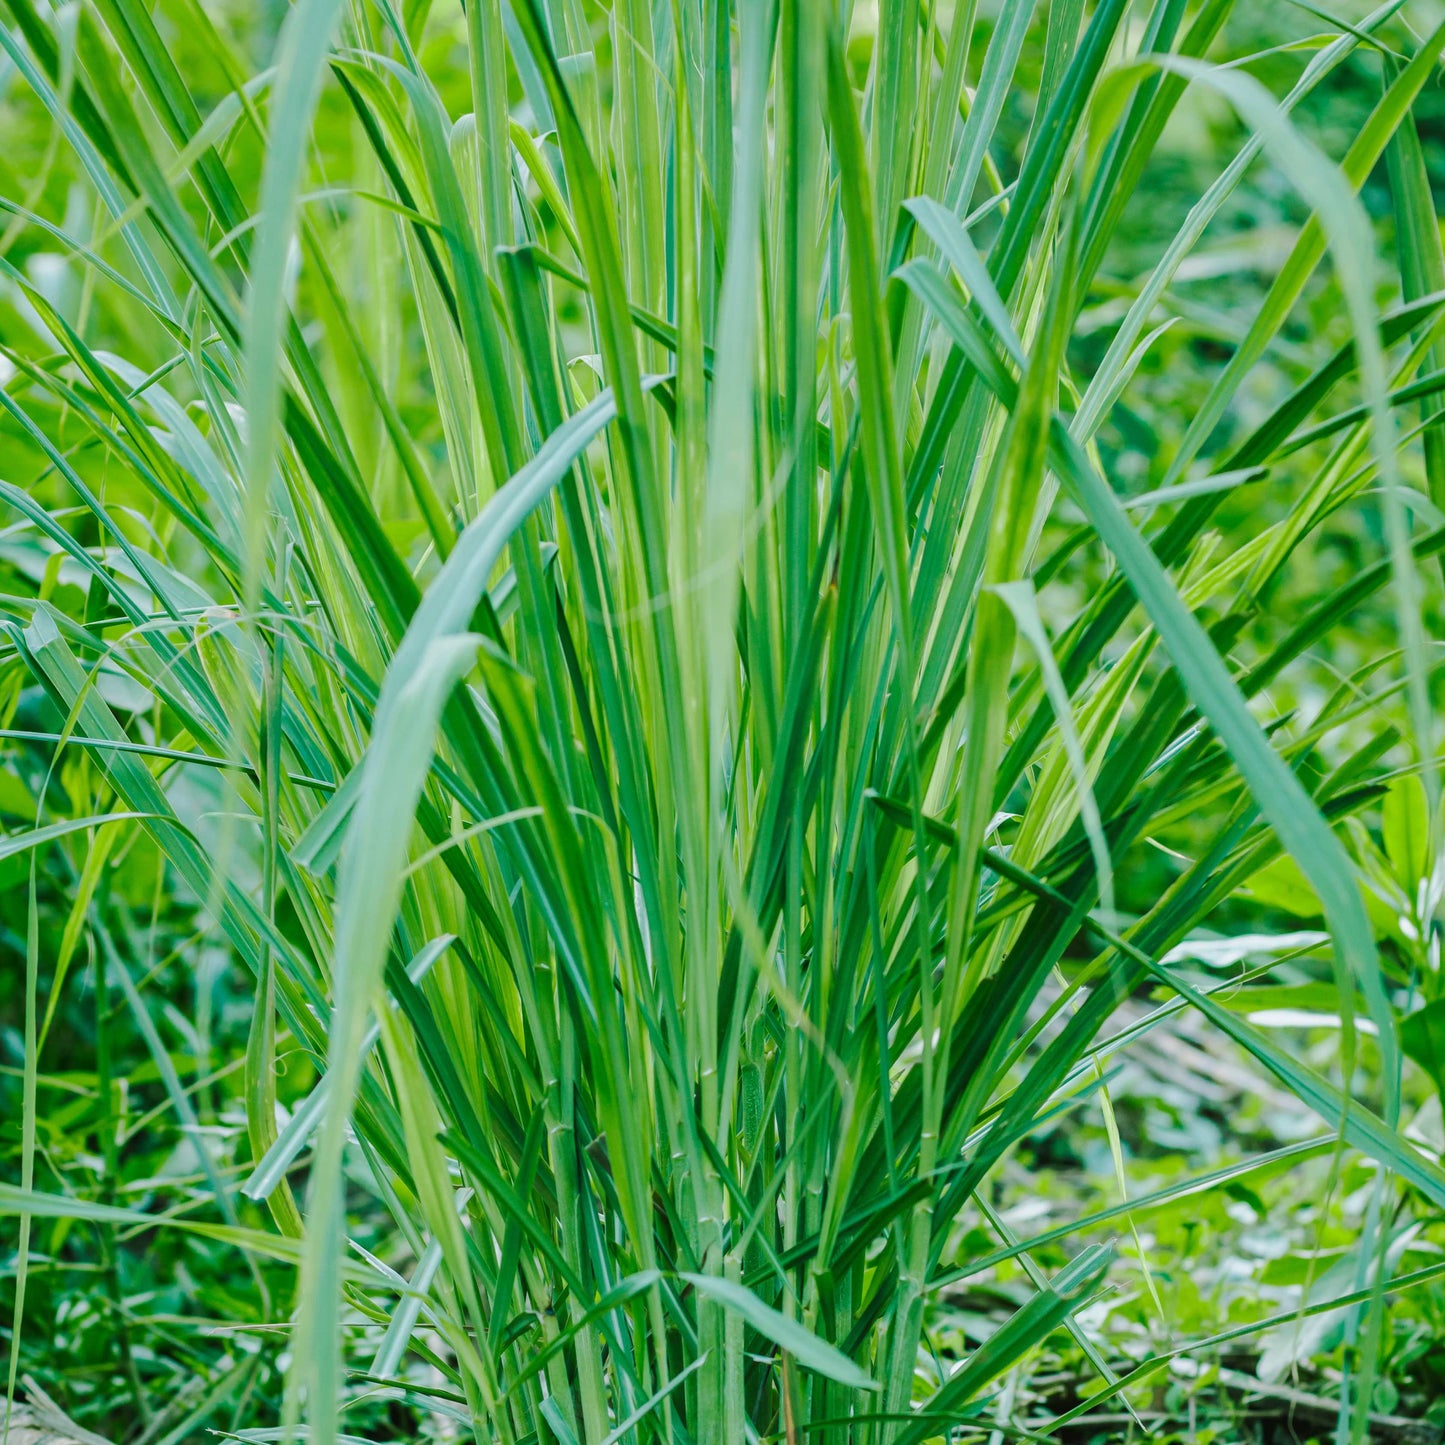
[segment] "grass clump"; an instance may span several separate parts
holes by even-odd
[[[46,149],[30,185],[6,189],[6,734],[26,818],[0,845],[24,870],[23,1131],[6,1208],[20,1221],[14,1311],[19,1338],[36,1228],[85,1222],[105,1248],[153,1226],[212,1244],[252,1281],[256,1338],[180,1409],[156,1409],[129,1354],[136,1440],[169,1442],[222,1417],[329,1441],[387,1427],[377,1402],[501,1444],[776,1439],[917,1445],[959,1427],[1013,1430],[1011,1393],[1035,1347],[1067,1330],[1095,1379],[1035,1432],[1132,1395],[1189,1346],[1111,1360],[1076,1317],[1119,1273],[1098,1235],[1019,1241],[991,1190],[1010,1153],[1075,1108],[1102,1108],[1122,1181],[1109,1061],[1189,1011],[1336,1132],[1336,1162],[1367,1160],[1373,1192],[1350,1279],[1304,1312],[1360,1305],[1339,1412],[1365,1430],[1397,1209],[1445,1206],[1445,1171],[1402,1136],[1399,1013],[1428,968],[1436,789],[1426,618],[1445,504],[1436,367],[1445,267],[1415,119],[1445,36],[1412,32],[1398,2],[1309,38],[1277,95],[1269,62],[1229,47],[1230,0],[878,7],[876,17],[803,0],[294,4],[278,28],[185,1],[102,0],[76,11],[11,0],[0,39]],[[1213,368],[1183,287],[1248,173],[1272,164],[1294,190],[1297,231]],[[1176,952],[1203,929],[1246,931],[1268,903],[1323,919],[1255,1012],[1297,986],[1342,1022],[1338,1059],[1308,1059],[1233,997],[1276,966],[1207,973]],[[164,1223],[116,1191],[125,1126],[107,1039],[132,1029],[185,1149],[165,1166],[185,1195]],[[1223,107],[1232,148],[1139,274],[1113,272],[1168,143],[1202,94]],[[82,973],[94,1004],[93,1112],[40,1128],[43,1050],[57,1002]],[[1028,1293],[949,1367],[932,1358],[925,1322],[946,1284],[1013,1258]],[[1299,713],[1273,701],[1363,608],[1392,647]],[[1376,93],[1342,156],[1312,140],[1315,94],[1358,65],[1379,66]],[[229,1017],[152,1002],[173,958],[231,974]],[[1160,352],[1191,371],[1143,454],[1127,440]],[[1320,565],[1322,530],[1355,508],[1376,538],[1346,579]],[[44,1186],[44,1152],[77,1133],[109,1161],[80,1188]],[[1377,223],[1357,194],[1385,166],[1399,282],[1377,285]],[[1403,1030],[1409,1058],[1434,1069],[1429,1004]],[[285,1398],[257,1389],[290,1322]],[[57,856],[66,921],[40,928]],[[1399,884],[1412,933],[1379,916]],[[1172,1183],[1154,1205],[1231,1182]]]

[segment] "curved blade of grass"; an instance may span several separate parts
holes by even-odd
[[[279,38],[270,132],[261,184],[260,219],[252,262],[246,314],[245,367],[248,428],[245,525],[246,597],[253,609],[259,596],[263,565],[262,548],[275,451],[280,429],[281,359],[288,304],[286,286],[297,199],[301,184],[311,119],[319,94],[331,37],[341,7],[340,0],[301,0],[286,16]]]
[[[362,766],[366,769],[341,859],[338,893],[334,985],[337,999],[329,1032],[327,1077],[331,1081],[308,1197],[299,1310],[294,1333],[294,1360],[288,1386],[288,1414],[294,1420],[303,1387],[313,1439],[335,1445],[337,1400],[341,1383],[340,1352],[341,1281],[338,1268],[344,1253],[344,1223],[342,1214],[343,1148],[363,1059],[366,1024],[389,947],[416,804],[428,772],[440,713],[455,684],[474,662],[479,639],[463,632],[430,640],[401,681],[386,696],[385,732],[380,721]],[[375,746],[378,735],[386,742],[385,750]]]
[[[682,1272],[678,1277],[698,1291],[733,1312],[807,1368],[854,1389],[873,1391],[880,1387],[848,1357],[797,1321],[764,1304],[751,1289],[734,1280]]]
[[[1102,1281],[1113,1255],[1109,1246],[1095,1245],[1087,1247],[1043,1290],[1034,1295],[979,1347],[922,1406],[930,1418],[906,1428],[899,1436],[899,1445],[917,1445],[936,1430],[935,1419],[965,1404],[1082,1306]]]

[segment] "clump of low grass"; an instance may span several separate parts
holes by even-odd
[[[1058,1328],[1075,1333],[1109,1401],[1168,1357],[1120,1375],[1073,1319],[1110,1279],[1111,1251],[1083,1229],[1065,1265],[1014,1238],[990,1207],[989,1180],[1014,1145],[1101,1087],[1108,1058],[1182,1007],[1198,1010],[1380,1169],[1354,1302],[1378,1301],[1367,1265],[1396,1190],[1445,1204],[1445,1173],[1402,1139],[1392,989],[1339,825],[1379,803],[1388,765],[1425,779],[1403,804],[1428,835],[1434,791],[1419,557],[1440,551],[1445,485],[1431,403],[1445,268],[1411,113],[1445,37],[1412,38],[1393,3],[1315,42],[1283,99],[1216,59],[1230,0],[1029,4],[881,5],[876,22],[803,0],[407,3],[298,0],[260,70],[202,6],[106,0],[75,14],[11,0],[3,46],[52,127],[85,219],[53,219],[44,189],[4,199],[18,234],[43,234],[84,288],[77,301],[0,262],[30,329],[7,336],[6,430],[32,477],[0,493],[43,578],[5,601],[11,663],[52,707],[51,742],[91,759],[79,806],[5,842],[16,853],[82,835],[104,854],[146,836],[254,982],[245,1074],[248,1174],[222,1177],[160,1038],[155,1058],[229,1243],[297,1264],[285,1424],[326,1445],[379,1386],[500,1443],[814,1439],[912,1445],[978,1419],[994,1385]],[[1173,281],[1252,163],[1278,165],[1311,212],[1256,315],[1134,495],[1111,483],[1107,427],[1170,314]],[[1167,954],[1284,853],[1328,920],[1342,1019],[1342,1077],[1326,1079]],[[1190,87],[1219,95],[1245,123],[1239,148],[1144,279],[1119,290],[1109,346],[1088,376],[1076,362],[1113,239]],[[965,1216],[992,1228],[1034,1292],[942,1379],[922,1349],[930,1294],[965,1270],[954,1225]],[[1390,603],[1402,656],[1364,669],[1307,720],[1274,717],[1267,691],[1353,610],[1380,597]],[[1385,544],[1356,576],[1282,616],[1269,603],[1332,513],[1376,496]],[[1252,421],[1245,388],[1326,264],[1349,325]],[[1315,89],[1372,45],[1387,58],[1379,101],[1345,157],[1328,160],[1290,120]],[[118,1226],[138,1216],[33,1189],[40,977],[64,974],[31,943],[18,1314],[31,1215],[72,1210]],[[78,905],[102,981],[146,1020],[146,930],[108,903]],[[1403,299],[1377,307],[1373,232],[1355,193],[1388,152]],[[1148,897],[1134,882],[1153,838],[1186,824],[1196,846]],[[1247,487],[1268,501],[1224,553],[1210,524]],[[360,1247],[353,1222],[383,1215],[404,1248],[387,1261]],[[278,1105],[278,1057],[313,1058],[318,1081]],[[84,585],[80,610],[57,604],[51,569]],[[171,58],[176,26],[205,63],[194,77]],[[1019,104],[1033,115],[1016,153],[998,139]],[[1124,1030],[1110,1022],[1132,995],[1157,1004]],[[204,764],[216,785],[205,807],[182,784]],[[1372,1025],[1368,1071],[1356,1069],[1358,1009]],[[1356,1354],[1371,1378],[1371,1311]],[[127,711],[114,678],[145,689]]]

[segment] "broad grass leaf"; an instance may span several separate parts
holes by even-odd
[[[1295,860],[1287,855],[1282,855],[1253,876],[1248,883],[1249,893],[1260,902],[1301,919],[1318,918],[1322,911],[1318,896]]]
[[[737,1282],[714,1276],[684,1273],[678,1276],[702,1294],[742,1317],[748,1324],[796,1359],[801,1365],[841,1384],[863,1390],[876,1390],[879,1385],[847,1356],[800,1323],[763,1303],[752,1290]]]
[[[976,1350],[923,1405],[923,1413],[931,1418],[965,1404],[1030,1350],[1042,1342],[1087,1300],[1103,1279],[1114,1255],[1110,1246],[1092,1245],[1083,1250],[1046,1288],[1037,1292]],[[908,1426],[898,1437],[898,1445],[917,1445],[937,1431],[932,1418]]]
[[[1386,856],[1399,872],[1404,882],[1411,887],[1427,873],[1429,861],[1429,809],[1425,785],[1416,774],[1408,774],[1393,780],[1382,804],[1382,829]]]
[[[69,819],[37,828],[0,836],[0,860],[12,857],[78,832],[83,832],[114,822],[130,820],[153,820],[167,815],[155,813],[117,812],[108,814]]]
[[[1445,999],[1437,999],[1426,1004],[1404,1018],[1399,1026],[1402,1050],[1423,1069],[1445,1099]]]
[[[464,633],[432,638],[383,701],[389,706],[361,766],[366,770],[341,857],[334,966],[337,1003],[329,1033],[327,1106],[313,1172],[291,1390],[305,1382],[313,1439],[332,1445],[337,1427],[334,1406],[340,1386],[340,1262],[343,1256],[342,1185],[343,1149],[363,1060],[367,1020],[389,948],[416,805],[430,767],[440,714],[457,681],[473,663],[480,638]]]
[[[261,547],[280,418],[282,340],[286,330],[288,258],[293,239],[295,206],[303,175],[311,116],[318,96],[333,27],[342,8],[339,0],[303,0],[287,14],[279,42],[270,136],[263,170],[259,224],[246,320],[246,361],[248,428],[248,457],[245,520],[248,577],[251,589],[259,589],[262,563]]]

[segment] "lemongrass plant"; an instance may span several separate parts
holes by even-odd
[[[1219,48],[1232,0],[1075,0],[880,4],[875,22],[827,0],[296,1],[261,69],[199,0],[7,1],[0,43],[84,198],[57,212],[38,186],[1,200],[12,235],[38,235],[79,280],[74,302],[0,260],[18,324],[4,338],[9,532],[90,589],[80,616],[28,583],[4,601],[9,654],[64,718],[51,744],[91,758],[91,808],[7,840],[11,852],[63,838],[152,838],[177,886],[203,902],[255,993],[245,1072],[250,1161],[240,1181],[211,1171],[212,1227],[246,1254],[296,1261],[285,1429],[331,1445],[353,1399],[395,1386],[481,1443],[821,1441],[916,1445],[973,1418],[995,1383],[1056,1329],[1073,1330],[1100,1375],[1096,1403],[1163,1366],[1109,1362],[1073,1318],[1107,1283],[1112,1255],[1095,1230],[1053,1278],[989,1211],[989,1180],[1015,1144],[1100,1086],[1103,1062],[1183,1006],[1201,1013],[1379,1168],[1380,1208],[1401,1189],[1445,1206],[1445,1173],[1402,1138],[1391,988],[1338,824],[1376,804],[1387,765],[1433,778],[1423,605],[1444,540],[1445,460],[1433,415],[1445,269],[1412,113],[1445,40],[1412,32],[1401,0],[1303,46],[1292,90],[1273,96]],[[1311,215],[1144,496],[1109,477],[1098,439],[1172,309],[1175,279],[1250,167],[1276,166]],[[1327,917],[1343,1019],[1342,1072],[1331,1081],[1165,956],[1283,851]],[[1103,359],[1083,375],[1076,344],[1114,239],[1183,96],[1203,91],[1243,120],[1242,143],[1146,273],[1119,286]],[[1033,1284],[1015,1315],[940,1380],[919,1354],[932,1292],[967,1271],[955,1222],[983,1218]],[[1353,610],[1377,598],[1394,609],[1399,649],[1305,719],[1274,716],[1268,690]],[[1335,511],[1378,505],[1386,544],[1352,579],[1280,616],[1268,600]],[[1291,117],[1338,68],[1379,51],[1379,101],[1344,156],[1323,155]],[[1346,316],[1261,414],[1247,390],[1317,275],[1334,277]],[[33,1187],[37,983],[55,968],[31,948],[26,1168],[6,1207],[28,1218],[73,1207]],[[1131,859],[1184,818],[1200,842],[1157,898],[1128,887]],[[1390,303],[1359,187],[1388,158],[1400,281]],[[99,963],[132,998],[146,942],[98,908]],[[222,825],[202,827],[179,780],[206,764],[225,780]],[[1269,500],[1225,554],[1210,522],[1243,485]],[[402,1247],[384,1262],[349,1239],[358,1211],[386,1214]],[[302,1052],[318,1061],[315,1088],[278,1099],[277,1058]],[[1032,120],[1017,154],[997,140],[1026,69]],[[1153,1011],[1121,1030],[1119,1003],[1155,990]],[[146,690],[138,711],[113,701],[118,673]],[[192,76],[171,55],[176,33],[207,63]]]

